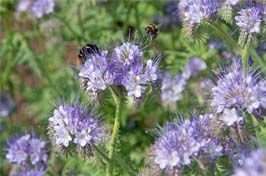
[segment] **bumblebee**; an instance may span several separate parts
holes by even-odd
[[[91,54],[95,54],[100,52],[99,51],[98,47],[94,44],[87,44],[87,45],[81,48],[78,55],[77,62],[78,65],[83,65],[85,62],[87,58],[85,57]]]
[[[145,28],[145,32],[153,38],[151,39],[155,39],[159,33],[159,28],[156,24],[152,23],[148,24]]]

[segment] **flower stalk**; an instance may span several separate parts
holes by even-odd
[[[245,71],[248,71],[248,61],[249,57],[250,43],[250,36],[248,36],[247,39],[246,43],[243,50],[242,49],[242,54],[243,68]]]
[[[120,123],[121,109],[121,100],[116,94],[112,88],[109,88],[110,91],[116,105],[116,109],[115,116],[114,124],[111,138],[111,142],[109,150],[109,156],[110,162],[108,162],[107,171],[107,176],[112,176],[113,174],[114,157],[116,144],[116,140],[119,132]]]

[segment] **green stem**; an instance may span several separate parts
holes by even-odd
[[[250,45],[250,38],[251,37],[247,36],[247,40],[243,50],[242,51],[242,55],[241,55],[242,57],[243,67],[245,71],[248,71],[248,61],[249,55],[250,51],[249,53]]]
[[[114,159],[122,168],[123,166],[123,169],[127,172],[129,176],[135,176],[136,174],[136,172],[132,169],[134,168],[132,168],[125,163],[125,160],[124,162],[120,155],[116,154],[116,157],[115,155]]]
[[[116,145],[116,141],[119,131],[120,123],[121,105],[121,101],[120,99],[113,90],[114,89],[110,88],[109,89],[114,100],[116,105],[115,119],[114,122],[113,130],[111,138],[111,142],[109,150],[109,157],[111,161],[111,162],[108,163],[107,170],[107,176],[112,176],[113,174],[113,165],[115,150]]]
[[[101,157],[108,163],[112,162],[111,161],[109,157],[108,159],[108,156],[97,147],[98,146],[93,145],[94,148]]]

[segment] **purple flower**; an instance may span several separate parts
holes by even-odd
[[[20,0],[17,6],[17,10],[18,12],[22,12],[27,11],[30,7],[32,3],[32,0]]]
[[[250,154],[252,150],[250,145],[248,144],[241,144],[237,141],[239,140],[234,140],[233,141],[234,137],[225,137],[224,140],[224,153],[231,161],[234,168],[239,168],[237,167],[243,166],[244,161],[246,157]]]
[[[49,14],[53,12],[55,7],[55,3],[54,0],[20,0],[17,6],[17,11],[20,12],[24,12],[30,10],[32,14],[38,18],[42,18],[45,15]]]
[[[35,137],[34,135],[26,134],[24,136],[12,139],[7,143],[8,145],[6,157],[7,161],[11,163],[17,164],[21,166],[30,165],[36,165],[34,166],[41,165],[46,165],[48,157],[48,154],[46,148],[46,142],[45,142],[40,139]]]
[[[172,80],[170,75],[167,71],[163,76],[162,78],[161,95],[161,99],[163,106],[168,107],[171,109],[175,109],[175,108],[177,101],[181,99],[182,97],[182,93],[184,89],[186,84],[187,84],[187,80],[185,78],[178,74],[177,74]]]
[[[230,6],[234,6],[239,2],[241,1],[239,0],[226,0],[225,3],[226,5]]]
[[[24,168],[23,168],[17,172],[16,171],[15,176],[42,176],[44,175],[46,171],[42,168],[41,167],[37,167],[33,169],[31,169],[26,167]]]
[[[106,90],[107,86],[112,84],[114,79],[113,75],[110,71],[109,65],[110,65],[107,54],[107,51],[102,51],[102,52],[86,55],[86,60],[85,64],[81,67],[79,74],[80,80],[82,83],[82,88],[86,90],[88,92],[92,92],[96,93],[101,90]]]
[[[214,15],[219,9],[221,5],[221,1],[220,0],[216,1],[210,0],[180,0],[179,5],[180,11],[182,12],[183,18],[185,25],[193,25],[198,24]]]
[[[189,78],[191,74],[195,75],[199,74],[199,73],[207,68],[207,65],[206,64],[201,58],[197,57],[194,57],[190,58],[185,66],[185,72],[187,76],[185,76]]]
[[[126,94],[130,97],[134,97],[139,98],[145,90],[146,89],[143,85],[145,84],[145,78],[139,73],[140,74],[132,72],[134,71],[131,71],[127,72],[123,79],[122,83],[127,91],[128,93]]]
[[[34,0],[34,1],[31,6],[31,11],[37,18],[41,18],[45,15],[49,14],[53,12],[55,7],[55,3],[54,0]]]
[[[86,110],[76,103],[70,105],[63,103],[53,111],[53,116],[49,118],[49,129],[50,137],[58,147],[62,149],[67,147],[71,144],[75,144],[83,149],[92,147],[90,146],[99,142],[103,139],[103,130],[101,126],[100,121],[96,119],[95,115],[91,112]]]
[[[264,149],[257,149],[257,150],[252,152],[249,157],[247,157],[244,161],[244,163],[242,167],[236,169],[233,175],[234,176],[262,176],[266,175],[266,150]]]
[[[149,59],[145,65],[141,59],[143,54],[143,53],[139,46],[135,44],[131,43],[125,43],[120,46],[115,47],[112,54],[108,56],[107,52],[101,52],[94,54],[90,54],[86,55],[86,62],[81,68],[79,75],[81,83],[83,89],[90,93],[94,95],[112,85],[117,86],[123,86],[127,92],[127,95],[134,98],[140,98],[145,92],[147,85],[155,82],[158,78],[158,63]]]
[[[141,60],[141,58],[143,54],[142,50],[136,45],[135,44],[126,42],[120,46],[114,48],[113,55],[112,57],[121,65],[127,66],[131,66],[133,64],[138,64]]]
[[[14,101],[12,99],[8,94],[4,93],[0,93],[0,116],[4,116],[2,117],[9,116],[12,112],[13,110],[14,112],[15,106]]]
[[[208,155],[210,159],[217,156],[221,153],[223,148],[220,143],[216,135],[217,132],[220,128],[215,124],[216,122],[215,118],[211,115],[206,114],[197,118],[193,118],[189,120],[185,120],[182,124],[177,124],[171,123],[167,124],[159,138],[156,141],[154,145],[154,162],[159,165],[160,169],[179,169],[182,167],[190,164],[192,159],[197,157],[204,158]],[[205,157],[199,157],[204,155]]]
[[[224,109],[223,114],[219,117],[221,121],[223,121],[227,126],[231,126],[235,124],[235,123],[239,123],[238,124],[243,121],[243,117],[241,117],[238,113],[235,108],[231,109],[226,109],[228,108]]]
[[[212,89],[211,94],[212,98],[211,101],[211,105],[214,109],[218,113],[224,112],[223,111],[228,108],[230,109],[235,108],[238,112],[246,110],[249,114],[262,108],[265,108],[266,102],[265,80],[259,78],[259,71],[254,69],[247,72],[243,70],[241,60],[238,60],[233,63],[231,67],[227,67],[224,72],[218,75],[218,79],[215,86]]]
[[[235,17],[236,23],[236,24],[240,29],[240,30],[246,34],[248,34],[259,33],[260,31],[261,16],[260,15],[260,9],[255,7],[250,7],[252,8],[243,9],[238,12],[239,15]]]

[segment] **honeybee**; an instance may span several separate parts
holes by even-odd
[[[152,23],[148,24],[145,28],[145,32],[151,36],[153,40],[154,39],[155,39],[159,33],[159,31],[160,31],[158,26],[156,24]]]
[[[94,54],[99,53],[99,49],[98,49],[97,45],[93,44],[87,44],[87,45],[81,48],[78,55],[77,62],[78,65],[83,65],[85,63],[86,59],[86,55]]]

